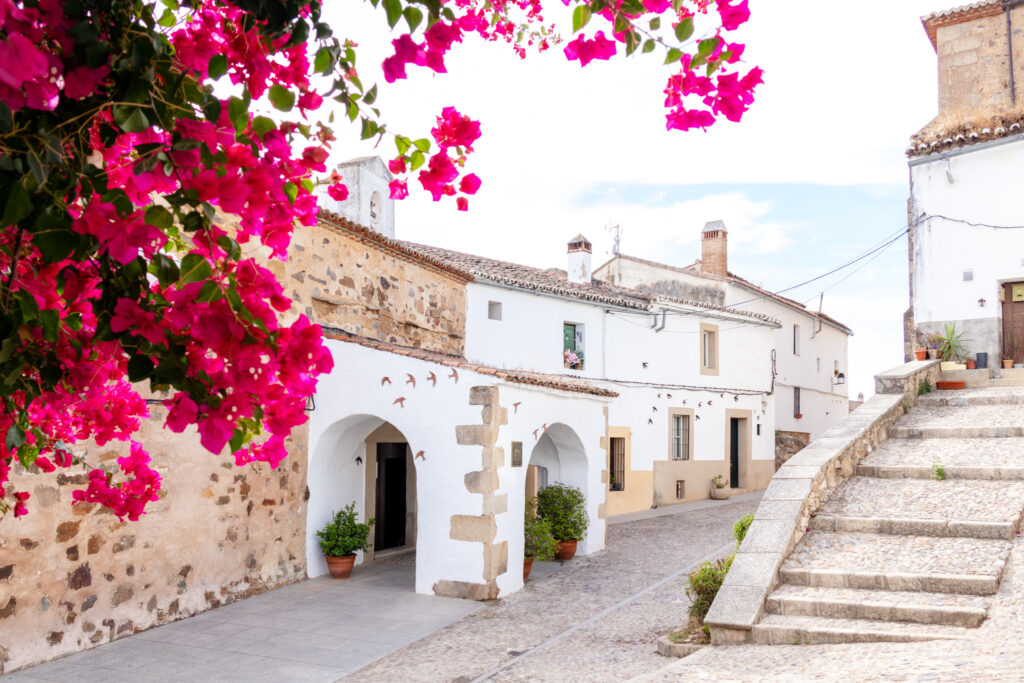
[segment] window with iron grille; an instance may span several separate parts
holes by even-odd
[[[685,498],[685,481],[681,480],[676,480],[676,498],[681,500]]]
[[[800,387],[794,387],[794,417],[802,417],[800,402]]]
[[[610,489],[613,491],[620,491],[624,490],[625,452],[625,438],[619,437],[612,437],[610,441],[611,443],[610,466]]]
[[[690,419],[688,415],[672,415],[672,460],[689,460],[690,448]]]

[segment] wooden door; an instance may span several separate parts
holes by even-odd
[[[739,488],[740,431],[740,418],[730,418],[730,488]]]
[[[377,449],[377,477],[375,514],[376,520],[374,530],[375,537],[374,550],[379,551],[405,545],[406,517],[406,455],[407,443],[379,443]]]
[[[1024,362],[1024,282],[1003,284],[1002,301],[1002,323],[1003,329],[1002,352],[1004,358],[1013,358],[1016,363]]]

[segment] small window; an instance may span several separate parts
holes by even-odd
[[[700,366],[701,374],[708,375],[718,375],[719,366],[718,363],[719,353],[718,330],[717,326],[702,323],[700,326]]]
[[[584,356],[584,325],[569,323],[563,323],[563,364],[565,368],[578,370],[584,368],[585,359]]]
[[[968,270],[963,272],[963,281],[968,282],[973,281],[974,275],[973,270]]]
[[[689,460],[690,450],[690,419],[688,415],[672,415],[672,452],[671,456],[673,460]]]
[[[611,446],[610,461],[610,477],[609,482],[611,491],[624,491],[625,454],[625,438],[621,437],[611,437],[610,442]]]
[[[817,372],[821,373],[821,361],[820,357],[816,359],[816,366]]]
[[[756,425],[756,435],[759,436],[761,435],[761,424],[759,423],[757,424]]]
[[[802,417],[801,409],[800,404],[800,387],[794,387],[794,417],[798,418]]]
[[[793,351],[794,355],[800,355],[800,329],[799,325],[793,325]]]
[[[676,480],[676,499],[681,500],[685,499],[685,481],[681,480]]]
[[[835,360],[834,363],[834,373],[838,373],[839,371],[839,364],[838,360]]]
[[[488,301],[488,319],[499,321],[502,320],[502,303],[497,301]]]

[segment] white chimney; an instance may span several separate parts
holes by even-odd
[[[580,284],[590,284],[592,280],[591,262],[592,250],[592,244],[580,233],[568,243],[568,278],[569,282]]]
[[[318,187],[318,201],[320,208],[336,213],[352,222],[380,233],[390,238],[395,237],[394,200],[390,199],[389,184],[394,178],[380,157],[374,156],[353,159],[342,163],[336,169],[341,175],[349,193],[347,199],[340,202],[328,196],[325,185]]]

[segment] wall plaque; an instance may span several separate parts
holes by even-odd
[[[1024,283],[1017,283],[1012,285],[1012,301],[1017,302],[1024,301]]]
[[[523,446],[522,442],[513,441],[511,447],[511,467],[522,467],[523,451]]]

